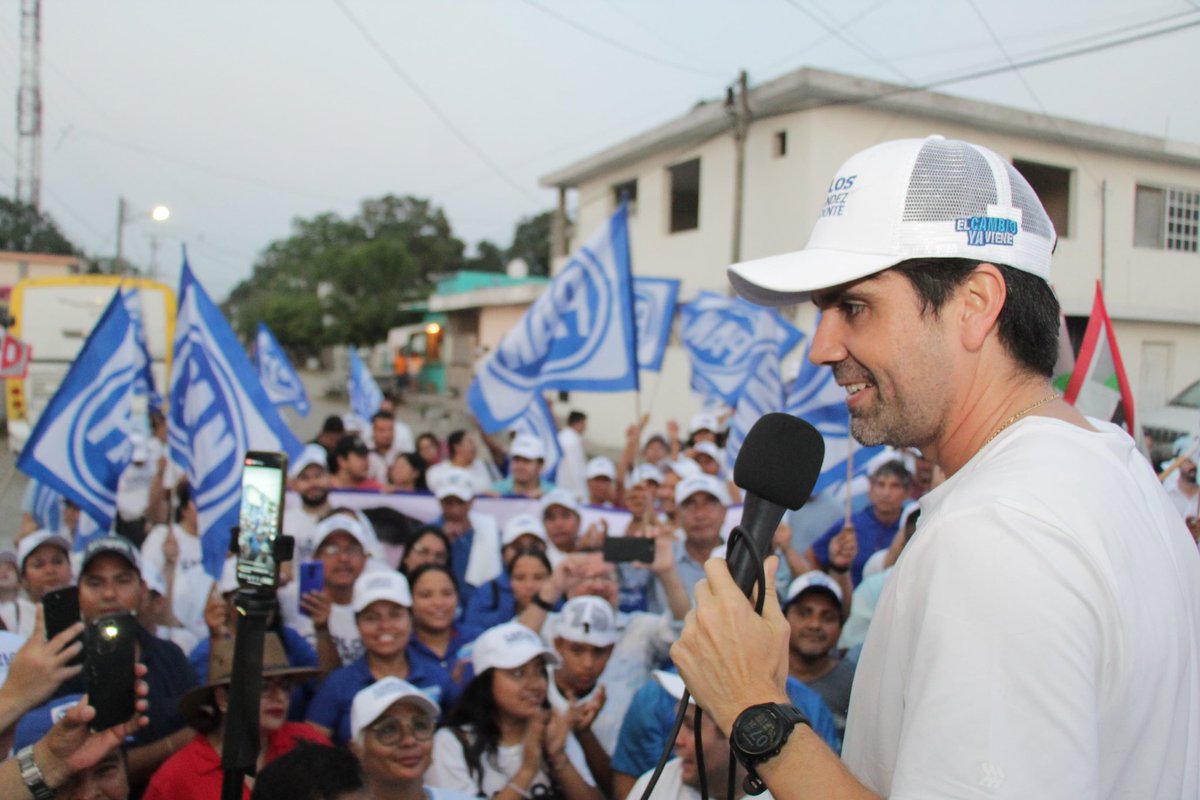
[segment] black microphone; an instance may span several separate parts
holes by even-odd
[[[797,510],[807,501],[820,473],[824,458],[824,441],[820,433],[806,421],[785,413],[770,413],[761,417],[748,432],[737,456],[734,468],[734,482],[744,493],[741,532],[763,557],[770,554],[775,533],[786,509]],[[750,548],[738,546],[729,548],[727,559],[731,574],[739,587],[749,596],[760,566],[754,563]]]

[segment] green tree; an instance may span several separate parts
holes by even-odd
[[[62,234],[50,216],[45,213],[40,213],[30,205],[7,198],[0,197],[0,249],[12,251],[47,253],[65,255],[78,255],[82,252]]]
[[[466,269],[484,272],[494,272],[501,273],[505,271],[508,260],[506,251],[488,240],[481,240],[476,246],[476,255],[472,258],[468,259],[465,265]]]
[[[506,262],[521,257],[528,266],[530,275],[548,276],[550,267],[550,234],[553,211],[546,211],[539,214],[523,218],[516,225],[512,244],[508,250]]]

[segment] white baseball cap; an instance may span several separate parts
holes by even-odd
[[[475,494],[472,476],[467,470],[457,467],[450,467],[442,471],[432,488],[435,496],[439,501],[448,497],[454,497],[465,502],[474,500]]]
[[[681,700],[686,689],[686,686],[682,678],[678,674],[661,670],[653,670],[653,677],[676,701]],[[689,696],[689,705],[695,705],[695,700]]]
[[[827,187],[821,212],[804,250],[733,264],[727,273],[738,294],[760,305],[789,305],[807,300],[811,292],[867,277],[911,258],[961,258],[1007,265],[1050,281],[1051,258],[1057,240],[1053,225],[1033,189],[1011,164],[993,151],[975,144],[933,136],[923,139],[894,140],[873,146],[848,158]]]
[[[785,608],[806,591],[813,589],[820,589],[831,593],[837,600],[839,607],[844,607],[842,588],[825,573],[819,570],[813,570],[802,574],[794,579],[788,587],[784,604]]]
[[[540,519],[532,514],[520,514],[511,518],[504,526],[501,539],[502,547],[512,544],[523,535],[533,535],[548,545],[549,541],[546,531]]]
[[[401,701],[411,701],[436,720],[440,713],[439,705],[415,686],[397,677],[388,675],[378,680],[355,694],[351,708],[350,730],[352,739],[357,737],[362,730],[375,722],[389,708],[394,704]]]
[[[315,531],[315,537],[317,544],[316,549],[319,550],[327,538],[337,532],[343,532],[349,534],[365,548],[367,544],[367,537],[360,521],[356,516],[343,512],[333,514],[321,520],[317,525]]]
[[[411,608],[412,604],[412,597],[407,579],[398,572],[387,570],[369,570],[360,575],[355,581],[352,599],[352,609],[356,615],[361,612],[374,602],[381,600],[386,600],[398,605]]]
[[[141,573],[147,589],[157,593],[161,596],[165,596],[167,592],[166,582],[163,574],[156,566],[148,562],[142,566]]]
[[[595,456],[587,462],[585,475],[587,479],[604,477],[612,480],[616,480],[616,467],[614,463],[611,459],[604,456]]]
[[[71,551],[71,544],[65,537],[45,529],[40,529],[21,538],[17,545],[17,559],[19,571],[23,571],[25,561],[33,551],[45,544],[50,544],[57,547],[69,556]]]
[[[701,474],[682,479],[675,487],[675,500],[677,505],[682,505],[688,498],[697,493],[706,493],[711,495],[724,505],[729,505],[729,497],[724,483],[713,475]]]
[[[662,472],[657,467],[648,463],[642,463],[632,470],[625,486],[631,487],[636,486],[646,481],[651,481],[657,484],[661,484],[663,480]]]
[[[522,433],[515,436],[510,445],[509,454],[513,457],[519,457],[534,460],[545,458],[545,447],[539,438],[531,435]]]
[[[577,497],[570,491],[564,488],[556,488],[542,497],[540,504],[542,516],[552,506],[561,506],[579,515],[580,509]]]
[[[689,426],[689,435],[693,434],[704,429],[714,433],[719,433],[721,429],[719,421],[716,415],[710,412],[700,412],[692,417]]]
[[[617,627],[615,611],[608,601],[591,595],[582,595],[570,599],[563,605],[554,629],[554,635],[570,642],[578,642],[600,647],[605,647],[615,644],[621,637]]]
[[[537,656],[544,656],[550,666],[559,666],[561,662],[556,653],[544,643],[540,637],[530,629],[520,623],[511,622],[491,627],[482,633],[474,642],[471,656],[474,673],[477,677],[487,670],[493,668],[509,669],[521,666]]]
[[[714,443],[710,441],[703,441],[694,445],[693,449],[698,453],[707,455],[716,461],[720,464],[723,458],[721,449]]]
[[[665,462],[668,469],[680,478],[684,479],[703,474],[703,471],[697,463],[693,460],[684,456],[682,456],[676,460]]]
[[[294,479],[309,466],[315,465],[320,466],[323,470],[328,471],[328,454],[323,446],[313,443],[305,445],[299,457],[290,465],[288,475]]]

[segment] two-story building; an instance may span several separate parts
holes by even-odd
[[[703,102],[684,115],[542,177],[542,185],[559,188],[558,230],[556,264],[610,215],[623,195],[631,201],[630,233],[634,273],[683,279],[680,302],[688,302],[701,290],[730,292],[724,269],[731,262],[803,248],[826,194],[827,182],[847,156],[881,141],[936,134],[978,142],[1011,159],[1039,194],[1059,232],[1052,277],[1076,342],[1083,332],[1099,279],[1139,408],[1153,408],[1200,375],[1200,147],[963,98],[812,69],[799,69],[749,90],[747,99],[751,117],[745,136],[735,136],[733,118],[723,100]],[[641,410],[651,413],[650,429],[662,431],[670,417],[684,424],[700,403],[688,390],[689,367],[682,347],[670,346],[661,375],[642,373]],[[633,393],[622,395],[572,395],[569,404],[590,414],[589,437],[604,445],[615,444],[637,413]],[[802,330],[811,330],[815,315],[811,306],[784,310]],[[740,192],[737,183],[739,159],[743,165]]]

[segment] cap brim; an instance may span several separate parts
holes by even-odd
[[[897,256],[816,249],[807,249],[734,264],[727,268],[727,275],[736,292],[742,297],[758,305],[769,306],[791,305],[809,301],[812,292],[851,282],[872,275],[898,263]]]

